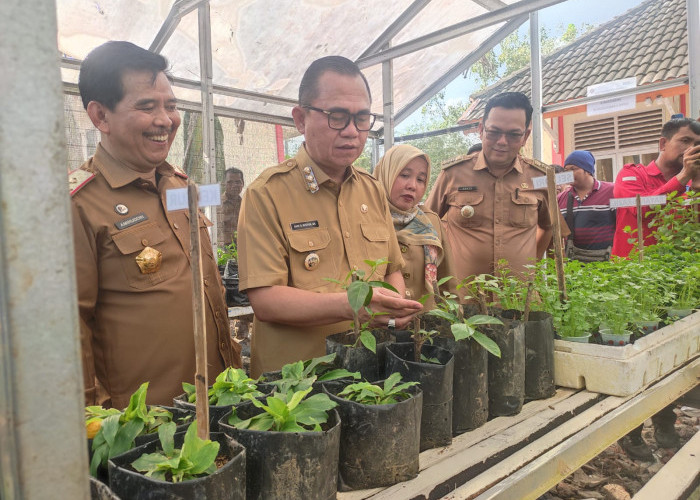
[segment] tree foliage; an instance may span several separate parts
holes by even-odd
[[[471,145],[479,140],[464,135],[462,131],[438,135],[403,142],[412,145],[422,150],[430,157],[432,166],[431,173],[426,194],[429,193],[441,169],[441,164],[445,161],[460,155],[465,154]],[[422,120],[417,124],[407,128],[404,135],[409,135],[444,129],[456,126],[459,119],[469,105],[465,102],[460,100],[453,103],[447,103],[445,96],[445,92],[441,91],[430,99],[421,109]]]
[[[474,64],[464,76],[472,75],[476,79],[482,89],[493,84],[505,76],[530,64],[530,47],[529,34],[525,33],[521,35],[517,30],[512,33],[504,38],[500,45],[486,53],[478,62]],[[546,56],[572,42],[577,38],[591,30],[594,26],[583,23],[579,26],[570,23],[565,27],[561,26],[556,30],[551,30],[545,27],[540,28],[540,43],[542,56]]]

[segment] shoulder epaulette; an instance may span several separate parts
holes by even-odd
[[[277,174],[287,173],[296,167],[297,165],[296,159],[288,159],[277,165],[265,169],[253,182],[250,187],[252,187],[255,185],[264,185],[272,177]]]
[[[95,173],[79,168],[69,173],[68,180],[70,195],[72,196],[76,194],[81,188],[88,184],[91,180],[95,178]]]
[[[473,154],[471,155],[460,155],[454,158],[446,160],[442,162],[441,167],[443,170],[454,166],[472,158]]]
[[[537,169],[546,174],[548,169],[552,168],[551,166],[539,160],[531,158],[521,157],[520,158],[521,161]]]
[[[175,175],[185,179],[188,179],[188,177],[184,170],[180,167],[175,165],[171,165],[174,170]]]

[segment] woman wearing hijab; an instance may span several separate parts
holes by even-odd
[[[418,205],[425,193],[430,175],[430,159],[422,150],[406,144],[391,147],[375,167],[374,175],[383,186],[387,196],[396,234],[405,262],[403,271],[406,287],[406,297],[416,300],[425,295],[434,293],[433,284],[443,277],[449,276],[449,251],[438,215]],[[432,296],[424,303],[425,311],[434,308],[434,300]],[[454,290],[456,283],[452,280],[440,288]]]

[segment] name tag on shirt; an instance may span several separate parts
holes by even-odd
[[[621,178],[622,181],[637,181],[637,180],[636,176],[626,176]]]
[[[148,217],[142,212],[135,215],[126,219],[116,222],[115,225],[117,229],[122,230],[142,222],[148,220]]]
[[[462,192],[467,191],[477,191],[477,186],[460,186],[459,188],[458,186],[458,191]]]
[[[317,220],[312,220],[314,221],[309,221],[293,223],[290,224],[291,228],[293,231],[300,230],[315,228],[319,227],[319,224]]]

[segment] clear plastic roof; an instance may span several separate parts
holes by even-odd
[[[374,2],[363,0],[210,0],[210,9],[212,50],[213,84],[273,96],[296,100],[300,79],[307,66],[314,60],[325,55],[338,54],[361,62],[368,49],[393,23],[404,20],[405,24],[390,41],[393,47],[488,13],[511,4],[554,4],[557,0],[397,0]],[[108,40],[127,40],[146,48],[150,47],[173,7],[185,9],[199,3],[191,0],[57,0],[59,50],[70,58],[82,60],[91,49]],[[409,106],[416,107],[415,99],[438,84],[447,72],[478,48],[505,23],[500,22],[396,58],[393,62],[395,115]],[[182,17],[160,52],[169,59],[174,77],[200,82],[198,10],[194,8]],[[215,92],[214,106],[278,116],[289,121],[291,104],[245,99]],[[374,112],[382,113],[382,64],[375,63],[362,68],[371,85]],[[199,89],[176,86],[179,99],[196,103],[201,101]],[[67,82],[77,82],[77,72],[64,68],[63,75]],[[406,13],[418,11],[413,18]]]

